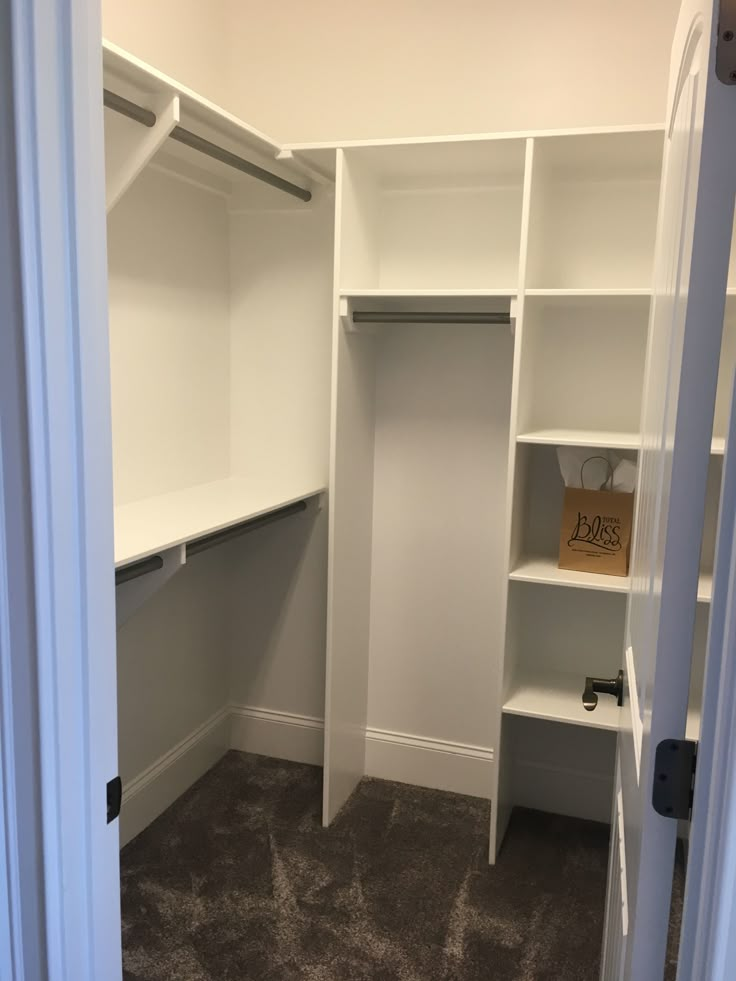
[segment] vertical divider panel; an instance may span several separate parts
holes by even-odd
[[[371,199],[375,193],[368,175],[354,169],[343,150],[337,151],[330,469],[330,490],[323,822],[327,827],[364,775],[367,709],[372,538],[375,401],[374,342],[372,336],[344,331],[339,315],[340,288],[350,281],[376,282],[378,257],[371,226],[374,210]]]
[[[523,350],[523,329],[533,182],[535,140],[528,137],[526,145],[522,208],[518,285],[516,305],[515,337],[509,439],[505,526],[505,552],[508,566],[516,548],[513,538],[515,524],[513,520],[517,450],[519,383]],[[495,697],[492,701],[494,748],[496,764],[494,768],[489,849],[489,862],[495,862],[511,814],[511,794],[510,767],[504,764],[502,741],[502,713],[505,688],[504,677],[508,667],[507,660],[514,652],[506,650],[509,594],[508,568],[502,587],[504,595],[501,606],[507,612],[498,624],[497,665]]]

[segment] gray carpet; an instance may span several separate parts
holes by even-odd
[[[496,868],[487,867],[488,803],[476,799],[367,779],[328,831],[320,827],[321,769],[230,752],[222,761],[122,852],[124,978],[129,981],[481,981],[592,981],[597,978],[607,866],[608,829],[603,825],[516,809]]]

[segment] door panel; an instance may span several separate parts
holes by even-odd
[[[717,4],[710,0],[684,0],[673,44],[668,101],[667,124],[641,428],[642,439],[624,659],[627,675],[627,711],[622,712],[619,745],[624,858],[619,883],[609,883],[609,910],[613,891],[620,890],[628,905],[629,923],[623,978],[645,981],[663,976],[677,823],[657,815],[651,804],[654,752],[661,739],[684,737],[687,710],[701,540],[736,183],[736,120],[734,91],[716,80],[714,68]],[[603,981],[618,979],[604,963]],[[609,922],[609,930],[623,930]]]

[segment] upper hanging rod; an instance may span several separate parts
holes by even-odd
[[[311,192],[235,154],[220,147],[180,126],[175,126],[169,135],[173,139],[187,146],[295,197],[308,203],[312,197]],[[102,93],[104,106],[150,128],[157,122],[155,113],[105,88]]]
[[[353,311],[352,319],[355,324],[408,324],[412,323],[431,324],[454,324],[458,325],[479,324],[487,324],[510,325],[510,313],[498,312],[472,312],[464,311],[460,312],[416,311]]]

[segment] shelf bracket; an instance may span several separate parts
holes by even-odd
[[[135,127],[136,140],[133,146],[118,155],[112,154],[112,159],[108,163],[108,174],[106,182],[106,212],[110,212],[157,152],[180,121],[180,104],[178,96],[163,97],[152,107],[156,120],[152,127]]]
[[[123,624],[169,580],[186,564],[186,545],[182,544],[165,550],[159,554],[162,561],[160,568],[120,584],[116,586],[116,623],[118,628]]]
[[[324,171],[318,167],[305,161],[301,155],[296,154],[291,150],[282,149],[274,156],[278,162],[290,165],[297,169],[306,177],[310,179],[315,183],[326,187],[330,187],[334,185],[334,180]]]
[[[509,313],[510,325],[510,332],[512,337],[515,336],[518,302],[516,298],[512,298],[510,301]]]
[[[339,298],[339,318],[343,329],[346,333],[357,334],[367,334],[371,335],[377,333],[377,327],[363,324],[359,326],[354,322],[353,315],[353,305],[351,299],[343,297]]]

